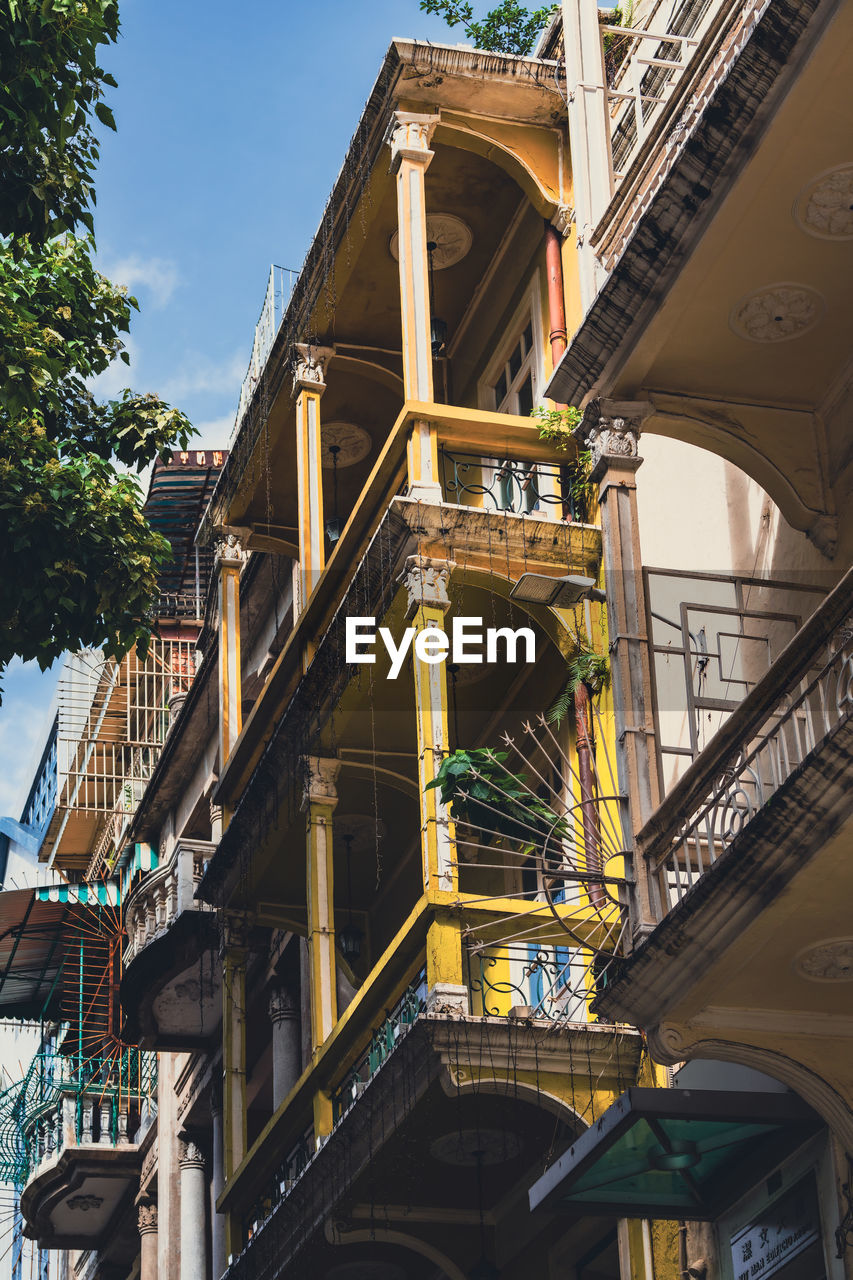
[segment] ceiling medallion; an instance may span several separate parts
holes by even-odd
[[[808,286],[789,282],[784,282],[761,288],[747,295],[736,304],[730,316],[730,326],[737,335],[751,341],[761,343],[774,343],[797,338],[815,326],[822,317],[825,310],[825,302],[821,294]]]
[[[478,1129],[467,1130],[463,1129],[446,1134],[434,1140],[430,1145],[430,1154],[436,1160],[446,1164],[465,1167],[476,1167],[479,1161],[485,1166],[501,1164],[514,1159],[521,1151],[521,1142],[517,1135],[508,1130]]]
[[[853,981],[853,937],[825,939],[800,951],[794,961],[794,969],[802,977],[813,982],[836,982]]]
[[[470,249],[473,239],[472,231],[468,225],[457,216],[445,213],[427,214],[426,221],[427,242],[436,244],[432,259],[433,270],[437,271],[454,265],[465,257]],[[396,260],[399,256],[398,234],[396,230],[391,237],[389,244],[390,253]]]
[[[322,466],[330,470],[335,465],[331,447],[336,446],[338,450],[336,464],[338,469],[354,465],[364,459],[369,453],[372,447],[372,442],[368,433],[361,427],[352,423],[338,421],[334,422],[323,422],[321,428],[321,442]]]
[[[812,180],[798,196],[793,209],[793,216],[803,230],[816,238],[835,241],[853,240],[853,163],[846,163],[826,171]]]

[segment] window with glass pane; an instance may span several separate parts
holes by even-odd
[[[497,412],[529,416],[537,403],[538,359],[532,321],[529,317],[493,382],[494,406]],[[498,461],[495,468],[496,491],[501,510],[529,513],[539,509],[540,505],[535,464],[528,465],[520,462]]]

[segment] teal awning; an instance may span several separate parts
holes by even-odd
[[[674,1089],[632,1088],[622,1095],[529,1190],[530,1207],[657,1219],[716,1219],[780,1161],[820,1127],[822,1121],[794,1094]]]
[[[72,903],[87,905],[118,906],[121,901],[121,892],[118,884],[113,881],[96,881],[77,884],[59,884],[39,887],[35,889],[36,900],[41,902]]]

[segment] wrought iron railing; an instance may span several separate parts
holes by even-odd
[[[609,73],[607,91],[612,160],[616,189],[630,175],[616,225],[601,253],[604,269],[611,271],[639,219],[664,180],[705,109],[707,103],[752,34],[771,0],[680,0],[666,21],[667,4],[659,3],[646,10],[642,23],[629,28],[604,23],[600,28]],[[648,140],[653,140],[644,163],[635,165]]]
[[[569,466],[542,462],[529,462],[449,452],[441,448],[440,459],[443,495],[447,502],[481,507],[486,510],[522,514],[539,514],[542,518],[584,521],[588,518],[587,487],[575,483]]]
[[[470,949],[466,954],[467,977],[471,1014],[475,1016],[543,1019],[553,1023],[584,1022],[589,1020],[589,1001],[595,992],[588,955],[579,948],[544,945],[539,941],[526,944],[503,945],[487,949]]]
[[[373,1032],[367,1045],[339,1087],[332,1095],[333,1123],[337,1123],[356,1101],[365,1087],[390,1055],[426,1007],[426,971],[422,968],[393,1008],[387,1014],[380,1026]]]
[[[243,381],[232,440],[237,436],[248,406],[260,379],[282,321],[299,271],[273,264],[270,269],[266,293],[259,319],[256,326],[249,366]]]
[[[42,1165],[70,1146],[91,1144],[111,1146],[131,1144],[143,1113],[156,1096],[157,1054],[126,1048],[111,1057],[90,1058],[84,1061],[47,1051],[35,1055],[23,1080],[0,1095],[0,1176],[22,1186]]]
[[[310,1162],[316,1150],[313,1126],[307,1128],[290,1150],[275,1171],[263,1194],[255,1201],[243,1219],[243,1237],[247,1243],[254,1237],[301,1176]]]
[[[835,734],[853,713],[853,570],[797,633],[766,676],[759,682],[668,795],[637,839],[650,875],[653,905],[660,919],[688,893],[815,750]]]

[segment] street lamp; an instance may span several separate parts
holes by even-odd
[[[602,603],[606,601],[605,593],[596,587],[594,578],[577,575],[568,575],[557,577],[529,572],[522,574],[511,590],[510,598],[523,603],[538,604],[558,608],[567,608],[587,599]]]

